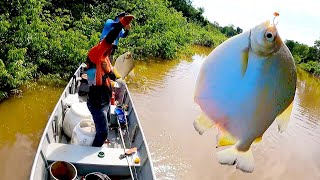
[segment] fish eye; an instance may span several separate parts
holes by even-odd
[[[275,34],[274,33],[270,31],[266,31],[265,36],[266,39],[271,42],[275,39]]]

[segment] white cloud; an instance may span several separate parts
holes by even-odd
[[[315,40],[320,38],[320,13],[319,9],[320,5],[320,1],[316,0],[270,0],[266,1],[256,0],[216,0],[212,1],[206,0],[193,0],[193,4],[197,7],[204,7],[205,11],[204,16],[208,18],[211,22],[216,21],[223,26],[233,24],[242,28],[242,29],[247,30],[264,21],[273,19],[273,12],[279,11],[280,15],[278,18],[279,23],[278,26],[279,33],[282,37],[282,39],[292,39],[312,46]]]

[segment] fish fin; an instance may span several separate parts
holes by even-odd
[[[217,143],[216,148],[224,146],[227,146],[236,144],[237,141],[239,141],[228,132],[223,130],[221,130],[220,133],[218,133],[217,138]],[[220,134],[221,132],[221,135],[218,134]]]
[[[262,136],[257,138],[256,138],[253,143],[257,144],[258,143],[262,140]]]
[[[114,67],[113,71],[117,79],[118,78],[122,78],[117,69]]]
[[[241,66],[242,64],[241,68],[242,67],[241,71],[242,73],[242,78],[245,74],[247,69],[248,64],[249,52],[249,48],[246,48],[246,49],[242,51],[242,59]]]
[[[135,73],[133,68],[128,75],[128,76],[133,77],[135,77]]]
[[[251,149],[245,152],[239,151],[236,149],[234,145],[232,147],[225,149],[221,151],[217,152],[217,159],[220,164],[236,165],[236,168],[249,173],[253,172],[254,168],[254,160],[253,155]]]
[[[287,108],[287,109],[280,114],[276,119],[276,121],[278,125],[278,129],[280,133],[284,131],[287,128],[290,118],[293,106],[293,101]]]
[[[193,122],[194,127],[198,132],[201,135],[207,130],[211,128],[214,124],[204,113],[201,113],[199,117]]]

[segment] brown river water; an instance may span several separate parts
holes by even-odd
[[[219,164],[216,159],[215,136],[215,129],[210,130],[201,136],[194,130],[192,122],[200,115],[200,109],[193,101],[193,94],[196,78],[201,64],[206,56],[212,50],[198,47],[197,52],[192,58],[182,58],[182,60],[137,62],[133,77],[129,77],[128,84],[149,145],[157,177],[161,180],[173,180],[178,179],[185,180],[208,180],[219,179],[244,180],[273,179],[297,180],[304,179],[309,180],[320,179],[320,79],[300,70],[298,72],[298,79],[297,90],[293,108],[293,116],[286,131],[280,134],[275,123],[266,131],[261,142],[252,147],[255,160],[255,169],[253,173],[249,174],[236,170],[234,166],[224,166]],[[40,86],[25,90],[23,98],[12,98],[0,103],[0,179],[17,180],[28,179],[34,155],[44,127],[51,112],[63,89]]]

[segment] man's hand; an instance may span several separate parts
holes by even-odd
[[[87,81],[88,77],[87,74],[82,74],[81,77],[82,79],[86,79]]]

